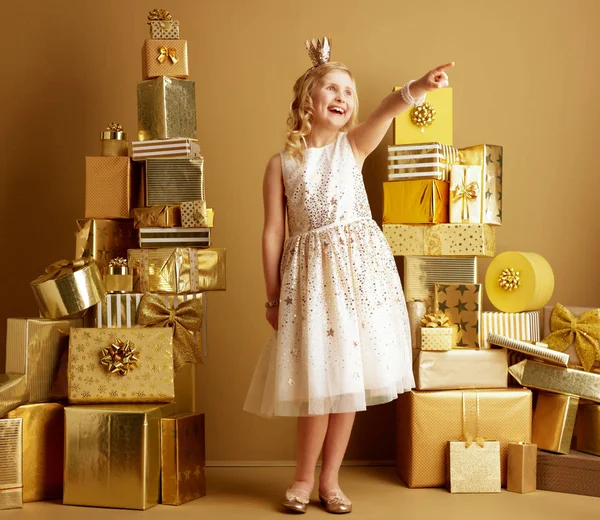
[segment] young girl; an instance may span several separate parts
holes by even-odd
[[[426,92],[449,85],[445,71],[453,62],[437,68],[386,97],[368,119],[357,126],[358,99],[352,73],[341,63],[329,62],[329,41],[306,42],[314,65],[295,82],[284,152],[274,155],[267,164],[263,187],[264,203],[263,260],[267,294],[266,317],[276,332],[260,356],[244,406],[245,410],[265,416],[297,416],[297,469],[282,506],[291,511],[305,512],[312,491],[317,460],[322,449],[322,468],[319,478],[319,498],[329,513],[350,513],[352,504],[339,488],[338,476],[356,413],[369,406],[388,402],[414,387],[408,319],[404,297],[392,253],[380,229],[372,218],[361,172],[364,159],[379,145],[394,117],[410,107],[423,102]],[[289,237],[285,240],[285,213],[288,217]]]

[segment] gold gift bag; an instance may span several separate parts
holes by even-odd
[[[0,419],[0,510],[9,509],[22,508],[23,504],[23,486],[22,473],[23,469],[22,450],[22,422],[21,418],[10,418],[6,419]]]
[[[579,397],[543,392],[539,392],[533,419],[533,427],[532,442],[537,445],[539,449],[565,454],[569,453],[574,430],[579,401]]]
[[[509,443],[508,448],[508,462],[507,491],[524,494],[536,491],[537,453],[537,447],[535,444],[521,443]]]
[[[435,283],[435,305],[440,311],[448,314],[452,323],[457,326],[457,336],[456,347],[479,348],[480,344],[479,331],[479,320],[481,305],[481,284],[457,284]]]
[[[425,179],[423,180],[411,180],[396,182],[384,182],[384,197],[383,224],[418,224],[447,223],[449,219],[448,209],[449,197],[449,182]]]
[[[189,76],[187,40],[170,40],[150,39],[145,41],[142,57],[143,75],[144,79],[149,79],[161,76],[166,76],[185,79]]]

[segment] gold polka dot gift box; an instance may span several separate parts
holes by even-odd
[[[166,76],[184,79],[189,77],[187,40],[161,40],[149,39],[145,41],[143,55],[143,75],[144,79],[149,79],[161,76]]]
[[[179,21],[174,19],[168,10],[164,9],[154,9],[148,13],[148,26],[149,24],[151,38],[159,40],[164,39],[179,39]]]

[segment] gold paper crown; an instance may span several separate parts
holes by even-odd
[[[331,49],[331,40],[324,36],[322,39],[318,39],[306,40],[305,45],[314,67],[316,67],[322,64],[329,62]]]
[[[148,19],[148,23],[151,21],[172,21],[172,16],[167,9],[154,9],[149,12]]]

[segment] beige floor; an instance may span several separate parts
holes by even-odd
[[[441,489],[410,490],[401,485],[391,467],[348,467],[343,469],[342,480],[345,491],[354,502],[354,511],[350,517],[354,520],[381,519],[450,520],[521,520],[583,520],[600,518],[600,498],[545,492],[538,492],[528,495],[520,495],[504,491],[493,495],[452,495]],[[21,510],[1,511],[0,520],[40,519],[49,520],[91,520],[105,518],[116,520],[142,516],[146,520],[156,518],[201,519],[254,519],[285,518],[278,508],[278,502],[292,472],[291,468],[213,468],[207,468],[208,493],[206,497],[179,507],[157,506],[144,512],[74,507],[53,503],[29,503]],[[305,518],[331,518],[313,501]]]

